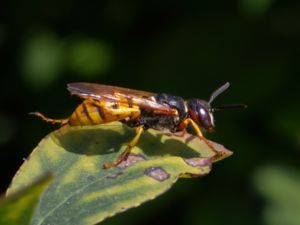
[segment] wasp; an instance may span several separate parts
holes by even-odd
[[[131,150],[138,142],[143,131],[151,128],[160,131],[167,131],[173,133],[181,132],[186,132],[186,129],[189,125],[193,129],[195,134],[209,146],[216,155],[218,152],[208,140],[203,135],[201,129],[209,132],[213,132],[215,127],[213,113],[218,110],[232,108],[244,108],[247,106],[240,104],[225,105],[220,107],[212,107],[211,104],[217,96],[229,88],[230,84],[227,82],[212,93],[208,101],[197,99],[191,99],[185,100],[181,97],[163,93],[159,94],[143,91],[113,86],[91,83],[77,82],[79,83],[68,83],[67,88],[72,95],[76,95],[84,99],[84,100],[74,111],[69,118],[63,119],[52,119],[45,116],[39,112],[32,113],[47,122],[54,123],[58,123],[62,125],[77,126],[96,125],[103,124],[115,121],[119,121],[136,130],[136,134],[127,146],[127,147],[118,157],[115,162],[108,162],[104,164],[103,168],[109,168],[117,166],[127,158]]]

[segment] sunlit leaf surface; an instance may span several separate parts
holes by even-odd
[[[85,225],[97,223],[115,214],[137,206],[146,201],[150,200],[163,193],[171,187],[179,177],[188,177],[201,176],[210,172],[212,162],[220,159],[211,158],[215,155],[202,141],[188,134],[183,137],[173,136],[152,130],[144,132],[138,144],[133,150],[127,161],[122,163],[117,168],[105,169],[101,168],[105,162],[114,161],[130,140],[135,134],[134,130],[117,123],[107,125],[84,127],[63,127],[44,138],[21,168],[19,172],[14,179],[9,191],[10,194],[22,188],[34,179],[41,176],[48,171],[52,171],[56,179],[43,195],[32,221],[32,225],[69,225],[80,224]],[[216,148],[223,153],[222,158],[232,154],[221,145],[215,144]]]

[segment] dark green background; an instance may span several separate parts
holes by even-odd
[[[0,22],[1,86],[0,92],[1,104],[0,111],[1,191],[4,192],[17,169],[41,139],[56,127],[29,116],[28,112],[39,110],[52,117],[67,117],[81,100],[70,96],[65,87],[67,82],[82,81],[110,84],[157,92],[168,92],[187,98],[197,97],[207,99],[212,91],[227,81],[231,82],[231,88],[216,100],[215,104],[234,103],[245,103],[249,105],[248,110],[216,112],[215,117],[217,126],[216,132],[208,137],[224,145],[235,152],[232,157],[214,165],[212,173],[205,177],[180,181],[166,194],[142,206],[107,220],[102,224],[160,224],[167,222],[189,225],[245,224],[288,225],[300,224],[300,107],[299,75],[300,43],[300,1],[250,0],[228,1],[126,1],[119,0],[103,1],[25,1],[11,0],[1,4]]]

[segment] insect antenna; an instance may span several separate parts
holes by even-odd
[[[247,105],[243,104],[227,104],[225,105],[224,105],[212,108],[211,110],[212,112],[224,110],[229,109],[244,109],[248,107]]]
[[[212,93],[208,102],[209,106],[214,100],[214,99],[222,93],[229,88],[230,84],[231,83],[227,82],[225,84],[220,87]]]

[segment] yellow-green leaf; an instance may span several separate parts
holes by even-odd
[[[32,184],[28,186],[24,187],[24,189],[9,196],[0,200],[0,225],[29,225],[30,223],[31,217],[41,194],[46,188],[49,184],[52,179],[52,176],[46,174],[43,178]]]
[[[34,179],[49,171],[55,174],[55,180],[43,195],[39,205],[33,217],[32,225],[88,225],[95,224],[115,214],[137,206],[144,202],[152,199],[168,190],[179,177],[201,176],[210,172],[212,161],[217,159],[213,158],[214,154],[202,141],[187,134],[183,137],[175,136],[152,130],[144,132],[140,140],[126,161],[122,163],[117,167],[109,169],[102,169],[104,162],[114,161],[121,152],[126,148],[126,144],[134,137],[136,131],[119,123],[112,123],[106,125],[83,127],[70,127],[66,126],[52,133],[44,138],[21,168],[14,179],[8,193],[12,194],[21,189]],[[221,145],[214,144],[218,151],[223,153],[222,158],[232,154]]]

